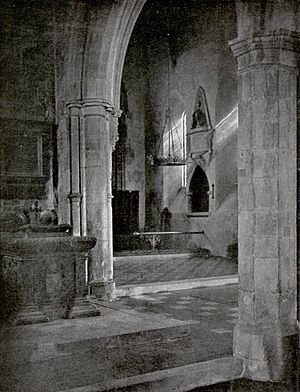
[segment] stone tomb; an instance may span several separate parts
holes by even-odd
[[[0,239],[1,275],[3,287],[3,296],[11,310],[14,306],[19,311],[15,320],[16,324],[28,324],[42,322],[55,319],[96,316],[101,313],[86,299],[87,289],[85,267],[88,251],[95,246],[97,240],[93,237],[76,237],[72,235],[71,227],[67,225],[52,225],[48,226],[36,224],[29,224],[22,227],[17,233],[1,233]]]

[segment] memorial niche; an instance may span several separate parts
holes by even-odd
[[[200,86],[198,89],[196,97],[194,111],[192,117],[191,125],[191,129],[187,131],[187,135],[190,147],[190,156],[193,158],[203,157],[202,156],[207,153],[211,154],[212,150],[212,133],[213,129],[211,125],[207,102],[204,89]]]
[[[194,111],[193,113],[191,130],[192,129],[200,129],[204,131],[211,129],[210,120],[207,105],[204,89],[201,87],[198,88]]]
[[[192,123],[192,129],[194,129],[202,127],[207,127],[208,125],[207,119],[205,114],[203,111],[201,101],[200,99],[197,103],[197,106],[193,114]]]

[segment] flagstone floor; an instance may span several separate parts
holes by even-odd
[[[0,355],[1,392],[64,392],[117,390],[106,386],[114,382],[127,383],[132,377],[194,364],[204,361],[230,357],[232,353],[233,329],[238,317],[237,300],[237,285],[233,286],[205,288],[123,298],[114,302],[102,301],[98,304],[102,314],[98,317],[72,320],[59,320],[41,324],[5,328],[1,328]]]

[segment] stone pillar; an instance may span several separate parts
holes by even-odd
[[[116,124],[118,116],[110,103],[100,99],[86,99],[82,101],[77,101],[67,104],[70,111],[71,171],[71,180],[72,188],[70,196],[71,202],[71,212],[74,228],[79,235],[94,235],[97,239],[97,244],[91,252],[91,260],[89,268],[89,283],[92,294],[103,294],[104,288],[109,297],[114,297],[112,230],[111,175],[111,156],[115,141],[115,127],[110,127],[111,123]],[[80,219],[77,218],[80,211]],[[75,225],[79,224],[80,228]]]
[[[288,376],[289,366],[293,366],[293,355],[297,346],[296,341],[297,326],[296,319],[296,184],[296,107],[298,34],[285,30],[278,30],[267,33],[259,32],[248,38],[235,40],[230,43],[238,62],[239,116],[238,143],[238,204],[239,242],[239,320],[234,333],[234,355],[244,360],[245,377],[257,380],[280,380]]]

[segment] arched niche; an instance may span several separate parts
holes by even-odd
[[[187,197],[188,195],[188,214],[192,215],[207,216],[209,213],[209,182],[207,176],[205,172],[201,167],[202,166],[197,165],[194,170],[189,182]]]

